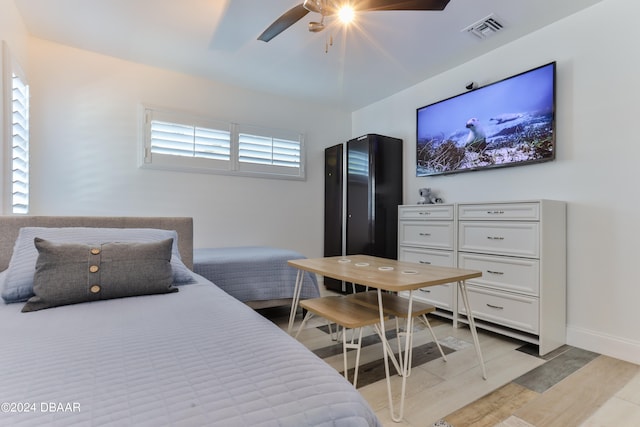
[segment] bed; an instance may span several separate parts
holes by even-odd
[[[30,302],[0,304],[0,403],[0,425],[41,426],[124,426],[128,425],[219,426],[380,426],[379,422],[365,400],[340,374],[271,322],[200,275],[191,272],[191,282],[175,286],[179,291],[96,301],[21,312]],[[175,260],[175,244],[184,267],[191,267],[193,226],[191,218],[34,217],[5,217],[0,217],[0,282],[5,290],[13,271],[4,270],[9,266],[13,252],[20,253],[19,241],[23,231],[33,226],[51,228],[79,226],[101,228],[176,230],[177,239],[165,239],[147,243],[117,243],[127,247],[160,247],[164,258]],[[39,258],[33,284],[35,296],[40,298],[42,265],[49,255],[98,245],[79,243],[61,243],[52,238],[38,241]],[[104,243],[99,257],[130,262],[130,257],[107,256],[112,243]],[[110,277],[108,259],[101,266],[103,277]],[[169,281],[175,280],[175,269],[169,268]],[[116,246],[116,254],[122,254],[121,246]]]
[[[297,273],[297,269],[292,268],[287,264],[287,260],[305,258],[302,254],[292,250],[263,246],[243,246],[241,247],[199,248],[194,250],[194,266],[193,271],[208,279],[235,298],[256,309],[286,305],[291,305]],[[301,299],[316,298],[320,296],[316,275],[305,272],[303,278],[301,293]]]

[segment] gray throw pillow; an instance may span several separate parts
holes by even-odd
[[[95,244],[106,242],[150,242],[173,238],[172,257],[171,261],[175,285],[195,283],[190,271],[181,260],[177,244],[178,236],[176,230],[170,230],[139,228],[113,228],[69,227],[55,228],[45,227],[22,227],[15,243],[6,278],[2,290],[1,296],[6,303],[24,302],[34,295],[33,290],[33,279],[38,253],[33,243],[36,236],[57,243],[72,243]]]
[[[36,264],[33,289],[35,295],[29,299],[21,311],[28,312],[64,305],[132,296],[177,292],[178,288],[172,286],[173,279],[171,263],[170,265],[173,238],[149,243],[122,243],[118,242],[93,245],[77,243],[56,243],[35,237],[34,242],[39,254]]]

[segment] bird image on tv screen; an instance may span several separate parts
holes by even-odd
[[[535,163],[555,159],[555,62],[554,62],[476,89],[417,109],[417,153],[416,176],[425,176]]]

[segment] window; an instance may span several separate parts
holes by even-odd
[[[179,156],[210,158],[208,159],[230,160],[230,133],[226,131],[184,125],[160,121],[151,121],[151,152],[155,153]]]
[[[7,179],[11,186],[7,192],[10,196],[7,204],[10,208],[10,213],[19,214],[27,214],[29,210],[29,87],[23,71],[10,56],[7,46],[3,42],[3,63],[5,67],[3,74],[3,85],[5,89],[4,100],[5,122],[7,128],[4,132],[6,141],[5,146],[8,160],[5,164],[10,173]]]
[[[144,107],[144,157],[141,163],[142,167],[209,173],[217,173],[274,178],[304,179],[304,155],[303,138],[301,134],[290,131],[237,124],[164,110]]]
[[[253,173],[259,173],[265,175],[270,174],[281,176],[299,177],[303,173],[302,142],[302,136],[291,132],[244,125],[237,125],[238,149],[237,169],[242,172]]]

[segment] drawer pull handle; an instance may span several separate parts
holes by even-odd
[[[504,237],[496,236],[487,236],[487,239],[492,240],[504,240]]]
[[[492,305],[487,303],[486,305],[491,308],[502,310],[504,309],[504,307]]]
[[[431,291],[427,289],[422,288],[418,289],[422,292],[426,293],[430,293]]]
[[[487,274],[488,273],[496,275],[503,275],[504,273],[505,272],[495,271],[487,270]]]
[[[504,211],[502,210],[496,210],[492,211],[487,211],[487,214],[492,215],[499,215],[504,214]]]
[[[422,232],[418,234],[421,236],[431,236],[431,233],[426,233]]]
[[[432,262],[420,260],[419,263],[422,264],[430,265],[431,263]]]
[[[429,215],[432,213],[430,212],[419,212],[419,215]]]

